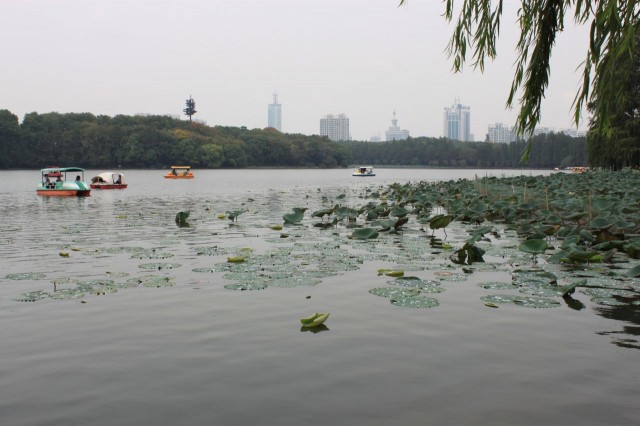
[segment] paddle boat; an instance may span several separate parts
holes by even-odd
[[[164,175],[165,178],[174,179],[192,179],[196,176],[190,171],[190,166],[172,166],[171,171]]]
[[[352,176],[361,177],[366,177],[375,176],[375,174],[372,166],[360,166],[355,168],[352,174]]]
[[[64,168],[54,167],[50,167],[41,170],[42,179],[37,188],[37,195],[50,196],[89,196],[91,191],[90,185],[84,182],[84,169],[76,167],[68,167]],[[67,174],[71,174],[69,180]]]
[[[91,181],[90,187],[94,189],[122,189],[127,188],[128,184],[125,182],[123,173],[109,172],[104,172],[92,178]]]

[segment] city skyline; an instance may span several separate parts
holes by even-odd
[[[195,0],[136,1],[33,0],[13,3],[0,14],[0,35],[5,61],[12,66],[0,67],[2,96],[0,108],[9,110],[22,120],[26,113],[71,112],[110,116],[144,114],[181,116],[185,99],[192,95],[198,111],[192,118],[214,125],[265,128],[265,98],[276,88],[286,110],[286,133],[318,134],[318,118],[330,111],[342,111],[350,118],[352,139],[363,140],[386,129],[392,108],[402,112],[402,127],[410,130],[412,136],[442,137],[442,108],[458,96],[473,111],[472,130],[476,139],[483,140],[489,124],[497,122],[514,125],[517,109],[504,109],[517,57],[514,48],[518,38],[517,3],[505,3],[496,60],[486,62],[484,74],[473,70],[470,61],[459,75],[451,72],[452,63],[445,50],[454,27],[441,16],[445,6],[440,2],[411,2],[400,8],[396,0],[310,0],[303,2],[276,0],[267,3],[252,0],[224,3]],[[552,56],[550,83],[543,101],[541,127],[570,128],[572,119],[571,105],[581,79],[580,65],[588,48],[588,28],[577,27],[569,21],[558,35]],[[586,128],[586,116],[580,128]]]

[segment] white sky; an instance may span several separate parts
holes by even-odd
[[[320,118],[327,114],[345,113],[349,117],[353,140],[366,140],[376,135],[383,139],[395,108],[400,127],[409,130],[412,136],[443,136],[443,109],[452,105],[456,97],[471,108],[471,126],[476,140],[483,140],[489,124],[499,122],[514,124],[516,112],[505,108],[516,56],[515,49],[519,33],[515,15],[520,2],[506,0],[496,62],[487,63],[484,74],[468,65],[462,74],[453,74],[445,49],[454,26],[443,19],[445,4],[436,0],[410,0],[407,6],[398,8],[398,0],[4,0],[0,1],[0,109],[8,109],[22,119],[27,112],[90,112],[97,115],[170,114],[184,116],[185,100],[192,94],[198,112],[194,117],[211,125],[267,127],[267,107],[276,91],[282,106],[282,128],[289,133],[318,134]],[[557,130],[572,127],[571,105],[581,79],[580,65],[588,49],[588,29],[570,24],[558,38],[552,59],[551,81],[542,110],[542,126]]]

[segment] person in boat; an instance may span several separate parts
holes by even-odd
[[[61,176],[58,176],[56,180],[56,182],[62,182]]]
[[[175,176],[177,176],[177,172],[176,169],[172,169],[171,173]]]
[[[183,175],[186,176],[188,175],[189,171],[189,169],[186,169],[188,170],[184,171]]]
[[[81,176],[79,175],[77,175],[75,181],[78,182],[81,180]]]
[[[121,183],[121,175],[118,175],[117,179],[115,180],[115,184],[118,185],[122,184]]]

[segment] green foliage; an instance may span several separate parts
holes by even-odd
[[[186,100],[186,107],[183,111],[189,118],[190,122],[192,120],[192,116],[197,112],[195,109],[195,102],[190,95],[190,98]]]

